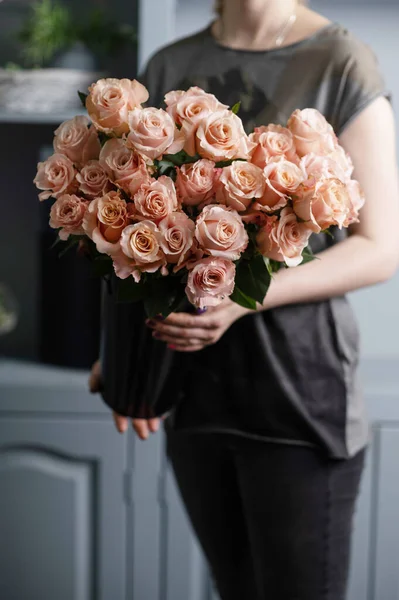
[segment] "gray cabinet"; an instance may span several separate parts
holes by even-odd
[[[90,396],[86,390],[87,373],[0,360],[0,600],[152,600],[217,600],[217,594],[213,591],[205,562],[189,526],[164,453],[164,437],[161,432],[143,444],[130,432],[122,437],[115,431],[109,411],[98,397]],[[399,388],[395,364],[385,361],[364,364],[364,377],[367,402],[373,426],[373,434],[356,517],[349,600],[399,600],[399,571],[397,567],[399,552]]]
[[[126,440],[115,433],[108,411],[103,411],[100,402],[90,398],[84,390],[85,375],[53,369],[4,363],[0,367],[0,597],[4,600],[120,600],[126,597],[126,513],[124,501],[124,473],[126,462]]]

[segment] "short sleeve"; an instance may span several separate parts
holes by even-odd
[[[339,136],[349,124],[370,104],[380,96],[384,96],[390,100],[390,95],[387,90],[385,84],[376,56],[368,46],[360,42],[356,42],[351,47],[350,55],[345,57],[342,66],[341,79],[334,118],[334,128]]]
[[[138,79],[147,89],[149,93],[149,100],[148,104],[152,106],[159,107],[162,105],[163,100],[162,83],[163,85],[162,66],[162,52],[158,52],[149,60],[144,70],[138,75]]]

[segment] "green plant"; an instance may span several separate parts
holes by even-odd
[[[19,35],[19,38],[23,45],[23,56],[28,66],[40,67],[49,62],[56,53],[70,44],[74,36],[71,14],[65,6],[51,0],[40,0],[32,5],[31,13]]]
[[[42,67],[49,63],[55,54],[70,47],[77,42],[81,42],[95,54],[99,56],[113,56],[121,51],[125,44],[136,43],[136,37],[134,29],[128,25],[121,25],[108,19],[107,15],[102,10],[96,9],[91,11],[86,20],[79,24],[74,21],[71,11],[65,6],[56,0],[38,0],[32,7],[32,11],[18,37],[23,45],[23,53],[24,61],[27,66]]]

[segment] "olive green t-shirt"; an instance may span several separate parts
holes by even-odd
[[[168,425],[179,431],[221,431],[273,442],[317,446],[336,458],[347,458],[364,446],[369,435],[362,399],[356,380],[358,356],[358,331],[351,309],[345,297],[337,297],[325,301],[286,306],[245,317],[234,324],[218,343],[196,353],[176,356],[164,392],[181,399]],[[243,51],[229,49],[218,44],[208,28],[162,49],[154,55],[141,79],[150,91],[149,105],[162,106],[165,93],[173,89],[185,89],[195,84],[216,95],[220,101],[231,106],[241,100],[240,115],[247,130],[273,122],[285,124],[294,109],[315,108],[324,114],[338,135],[374,100],[386,92],[373,52],[339,24],[331,23],[306,40],[285,47],[266,51]],[[342,240],[344,234],[338,231],[333,241],[324,235],[314,236],[312,246],[316,252]]]

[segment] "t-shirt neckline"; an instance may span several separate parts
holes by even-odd
[[[212,32],[212,28],[213,22],[211,22],[204,32],[214,46],[223,51],[233,53],[266,55],[280,53],[298,48],[311,42],[317,39],[336,26],[335,22],[328,23],[314,32],[312,35],[297,41],[290,44],[264,50],[238,49],[223,45],[216,39]]]

